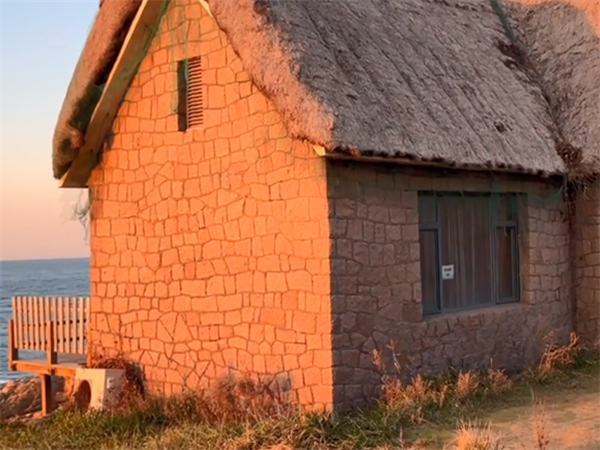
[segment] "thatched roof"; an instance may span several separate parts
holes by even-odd
[[[99,99],[112,67],[116,59],[129,27],[142,0],[100,0],[100,8],[90,31],[67,91],[54,133],[53,142],[53,170],[55,178],[59,178],[66,172],[76,156],[77,151],[83,144],[83,136],[88,125],[95,106]]]
[[[505,0],[509,11],[516,23],[518,32],[528,51],[528,58],[539,76],[538,81],[548,99],[553,119],[565,144],[567,162],[574,165],[573,169],[588,172],[600,172],[600,0]]]
[[[451,166],[505,169],[545,174],[562,173],[565,166],[555,150],[555,133],[548,107],[539,88],[515,63],[500,20],[487,0],[362,0],[358,1],[254,0],[207,0],[217,23],[226,33],[252,79],[274,103],[294,136],[322,146],[328,151],[346,151],[356,155],[374,155],[443,163]],[[101,19],[134,0],[105,0],[77,67],[55,134],[54,175],[61,177],[77,149],[77,139],[73,139],[72,127],[85,132],[87,104],[85,99],[95,69],[108,58],[89,58],[103,49],[112,49],[119,33],[100,33]],[[102,42],[92,41],[95,29]],[[114,26],[127,20],[106,21]]]

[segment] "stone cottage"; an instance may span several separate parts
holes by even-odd
[[[64,187],[88,187],[91,195],[91,301],[90,352],[123,353],[143,367],[150,389],[168,394],[205,386],[232,371],[276,375],[300,404],[318,407],[348,407],[372,398],[379,382],[370,353],[393,342],[406,372],[433,372],[449,364],[466,367],[491,364],[516,370],[539,356],[547,336],[563,341],[573,329],[590,341],[597,341],[600,297],[599,206],[600,131],[597,108],[600,97],[600,56],[596,10],[576,2],[501,2],[497,0],[381,0],[309,2],[290,0],[104,0],[75,70],[55,131],[53,154],[54,175]]]

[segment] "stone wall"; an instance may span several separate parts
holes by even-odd
[[[331,373],[329,285],[329,226],[324,163],[307,144],[291,139],[274,107],[253,85],[223,33],[197,1],[173,1],[114,123],[114,138],[92,178],[93,202],[91,230],[91,352],[114,354],[120,352],[141,363],[151,389],[167,394],[204,386],[234,370],[259,374],[278,375],[283,384],[289,384],[300,402],[318,407],[331,404]],[[202,56],[205,111],[203,126],[179,132],[176,111],[176,64],[181,58]]]
[[[276,375],[300,403],[317,407],[336,404],[342,407],[361,404],[375,394],[380,379],[372,363],[372,349],[383,349],[394,339],[406,373],[437,371],[449,364],[468,367],[492,362],[499,367],[520,368],[539,355],[545,338],[565,339],[571,328],[570,298],[569,227],[565,206],[553,193],[541,192],[543,184],[503,179],[497,189],[529,193],[522,218],[521,303],[428,318],[422,315],[417,200],[418,189],[457,190],[490,190],[490,179],[461,174],[450,177],[417,174],[395,166],[327,162],[317,157],[308,144],[291,139],[273,105],[252,84],[227,39],[197,1],[178,0],[173,2],[117,116],[110,144],[93,176],[90,351],[106,354],[122,353],[142,365],[151,390],[167,394],[206,386],[233,371]],[[182,132],[177,129],[176,61],[201,55],[203,73],[204,125]],[[540,201],[545,195],[554,201]]]
[[[391,352],[385,347],[397,340],[396,351],[405,374],[434,372],[445,368],[447,364],[468,368],[491,364],[509,369],[520,369],[540,356],[545,340],[550,339],[565,341],[571,328],[570,309],[569,223],[558,185],[545,192],[541,184],[504,179],[491,182],[489,174],[484,178],[460,174],[448,177],[434,176],[433,172],[416,174],[398,166],[369,165],[330,161],[327,168],[334,247],[331,261],[333,330],[332,342],[334,366],[335,403],[348,406],[362,404],[375,394],[380,378],[373,365],[371,353],[375,348],[385,350],[387,367],[392,367]],[[417,192],[422,189],[448,191],[486,191],[495,190],[528,193],[521,211],[521,303],[490,307],[458,313],[424,317],[422,312]]]
[[[594,183],[576,193],[573,204],[572,238],[573,252],[573,281],[575,301],[575,312],[574,316],[575,330],[586,345],[598,345],[600,341],[600,179],[596,179]]]

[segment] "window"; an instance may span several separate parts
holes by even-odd
[[[518,197],[513,194],[464,194],[419,192],[420,247],[423,308],[424,314],[433,314],[473,308],[481,306],[515,302],[519,300],[518,233]]]
[[[180,131],[184,131],[192,127],[203,124],[203,103],[202,80],[202,70],[200,57],[195,58],[183,60],[178,62],[177,71],[178,104],[177,108],[178,116],[178,127]]]

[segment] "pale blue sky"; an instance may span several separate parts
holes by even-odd
[[[0,0],[0,241],[0,260],[73,257],[88,256],[89,248],[82,225],[69,217],[81,194],[80,190],[59,190],[51,169],[51,143],[54,126],[70,79],[98,7],[98,0],[54,1]]]

